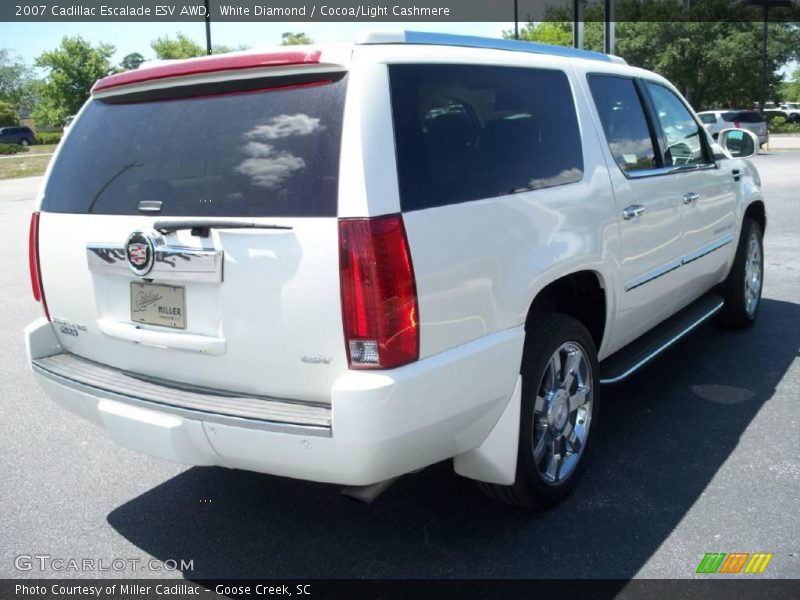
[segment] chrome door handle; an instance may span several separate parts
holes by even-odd
[[[696,202],[700,199],[700,195],[694,192],[690,192],[683,196],[683,203],[686,205],[692,204]]]
[[[643,215],[647,209],[641,205],[637,204],[626,207],[623,211],[623,218],[626,220],[630,220],[636,217]]]

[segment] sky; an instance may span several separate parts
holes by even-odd
[[[157,37],[174,36],[179,30],[205,48],[205,23],[18,23],[0,22],[0,48],[8,48],[12,55],[21,57],[26,64],[32,65],[37,55],[57,47],[63,35],[80,36],[96,45],[101,42],[112,43],[116,48],[116,53],[111,60],[118,64],[126,54],[138,52],[147,58],[155,58],[149,43]],[[339,42],[352,42],[364,31],[403,30],[431,31],[491,37],[500,37],[502,30],[513,28],[513,23],[419,23],[361,23],[283,22],[279,23],[261,22],[212,22],[212,43],[235,47],[245,45],[253,48],[278,46],[283,32],[304,32],[318,43]]]
[[[9,49],[12,56],[19,57],[31,67],[40,53],[56,48],[64,35],[80,36],[94,44],[105,42],[113,44],[117,49],[111,61],[117,65],[127,53],[140,52],[146,59],[155,58],[149,43],[157,37],[174,36],[179,30],[205,48],[205,23],[143,23],[37,23],[33,22],[19,23],[0,22],[0,48]],[[432,22],[362,23],[284,22],[252,22],[212,22],[212,43],[235,47],[243,45],[253,48],[267,48],[279,45],[282,33],[289,31],[296,33],[304,32],[318,43],[341,42],[352,42],[362,33],[367,31],[404,30],[428,31],[492,37],[500,37],[503,30],[513,29],[513,22],[478,22],[452,23]],[[799,63],[791,63],[779,70],[785,78],[790,77]]]

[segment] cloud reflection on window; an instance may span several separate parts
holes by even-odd
[[[240,149],[248,157],[236,167],[236,171],[251,178],[253,185],[269,189],[278,189],[295,172],[304,168],[306,164],[304,159],[295,155],[290,151],[278,148],[270,141],[283,140],[296,136],[305,136],[324,130],[319,119],[303,114],[287,115],[283,114],[273,118],[266,124],[256,126],[243,135],[249,141]]]
[[[563,170],[553,176],[540,178],[535,178],[530,180],[529,185],[530,189],[534,190],[544,188],[557,186],[575,182],[580,180],[583,175],[583,170],[576,167]]]

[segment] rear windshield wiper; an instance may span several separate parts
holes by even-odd
[[[208,237],[211,229],[254,229],[277,230],[289,230],[294,229],[290,226],[262,223],[237,219],[207,219],[164,220],[156,221],[153,226],[159,233],[166,234],[176,231],[190,229],[192,235],[203,237]]]

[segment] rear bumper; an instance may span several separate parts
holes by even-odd
[[[139,380],[116,370],[62,352],[49,322],[41,318],[26,329],[28,352],[35,378],[50,398],[63,407],[104,427],[118,444],[133,450],[184,464],[225,466],[308,480],[361,486],[395,477],[479,447],[493,429],[513,394],[518,374],[524,334],[522,327],[500,332],[391,371],[347,371],[332,386],[330,407],[310,407],[272,399],[248,399],[261,405],[231,407],[229,395],[189,398],[177,386]]]

